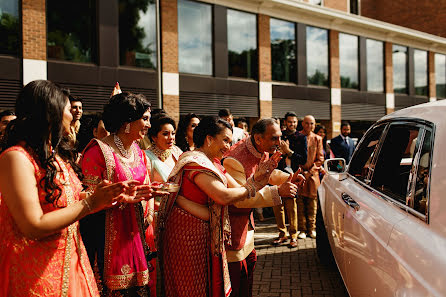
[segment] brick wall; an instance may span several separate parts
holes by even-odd
[[[446,18],[446,0],[390,0],[361,0],[361,15],[383,21],[414,29],[436,35],[446,37],[446,28],[444,25],[444,21]]]
[[[428,70],[429,74],[428,78],[429,88],[429,97],[436,97],[436,88],[435,69],[435,53],[430,51],[428,53]]]
[[[385,42],[385,51],[384,55],[385,61],[385,90],[386,94],[392,94],[394,93],[393,86],[393,63],[392,48],[393,44],[388,42]],[[386,105],[386,114],[390,114],[390,113],[394,112],[394,108],[390,108]]]
[[[330,63],[330,87],[333,88],[340,89],[340,79],[339,56],[339,32],[334,30],[329,30],[329,41]],[[331,116],[329,125],[326,126],[327,130],[327,138],[329,139],[338,135],[339,133],[341,118],[341,105],[335,105],[331,104]],[[333,90],[332,95],[333,97]]]
[[[325,7],[343,11],[346,12],[350,11],[349,10],[348,5],[348,0],[324,0],[323,6]]]
[[[259,81],[264,82],[271,82],[272,76],[271,71],[271,53],[270,30],[270,17],[262,14],[258,14],[258,47],[259,69]],[[259,103],[260,114],[260,118],[271,117],[272,115],[272,101],[268,101],[260,100]]]
[[[22,0],[22,23],[23,45],[23,58],[25,59],[46,60],[46,23],[45,0]]]
[[[171,73],[178,74],[179,70],[178,65],[178,25],[177,0],[160,0],[161,42],[161,50],[162,72],[165,73]],[[163,108],[178,124],[180,111],[179,95],[173,94],[163,93]],[[163,80],[163,84],[170,84],[175,82]]]

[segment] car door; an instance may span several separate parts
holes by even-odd
[[[348,193],[352,194],[352,189],[348,190],[350,184],[352,179],[356,179],[363,182],[368,180],[370,168],[374,155],[387,124],[380,124],[370,129],[363,138],[357,147],[349,166],[349,176],[340,180],[328,176],[324,182],[324,189],[326,200],[324,204],[325,208],[325,220],[327,228],[327,235],[331,243],[333,254],[341,274],[345,282],[347,281],[347,275],[344,256],[345,242],[345,228],[344,224],[345,218],[345,214],[349,212],[350,208],[344,200],[343,194]]]
[[[389,122],[371,166],[367,180],[362,182],[355,179],[346,180],[344,193],[359,205],[356,209],[350,208],[346,211],[344,226],[345,248],[344,246],[348,288],[352,296],[393,296],[396,282],[392,267],[395,263],[392,250],[388,249],[388,242],[392,231],[395,225],[407,217],[406,204],[411,191],[412,171],[423,129],[420,124],[404,121]]]

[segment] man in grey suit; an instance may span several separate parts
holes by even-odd
[[[349,163],[355,148],[353,139],[349,137],[351,130],[350,124],[347,122],[343,122],[341,125],[341,134],[331,140],[330,144],[330,148],[336,158],[344,158],[347,164]]]

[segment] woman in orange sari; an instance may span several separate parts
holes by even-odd
[[[62,136],[68,134],[72,118],[69,99],[64,96],[60,87],[51,82],[42,80],[29,83],[21,92],[16,102],[17,119],[8,126],[5,148],[0,158],[0,296],[99,296],[97,288],[86,252],[79,233],[78,220],[90,213],[96,212],[119,201],[141,201],[140,197],[150,195],[150,188],[142,187],[132,187],[131,182],[111,184],[108,180],[100,184],[92,194],[82,193],[82,186],[78,176],[80,172],[74,161],[75,155]]]
[[[231,288],[225,250],[225,242],[230,240],[230,227],[226,205],[255,196],[255,192],[267,184],[270,175],[280,158],[280,153],[273,155],[270,159],[265,155],[260,162],[255,174],[242,188],[227,174],[219,162],[225,152],[229,150],[232,139],[232,132],[230,124],[225,121],[212,117],[205,117],[195,129],[193,137],[197,149],[182,154],[170,175],[169,180],[180,184],[180,190],[161,202],[157,237],[160,256],[160,265],[166,297],[194,296],[198,297],[215,296],[229,296]]]

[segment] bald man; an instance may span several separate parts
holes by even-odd
[[[298,221],[299,233],[298,238],[304,239],[308,235],[314,239],[316,236],[316,225],[317,199],[317,189],[320,184],[319,172],[324,160],[322,138],[313,132],[315,128],[315,117],[308,115],[304,117],[302,124],[303,130],[300,132],[307,136],[307,159],[302,168],[306,181],[303,187],[299,192],[299,198],[297,199],[298,209]]]

